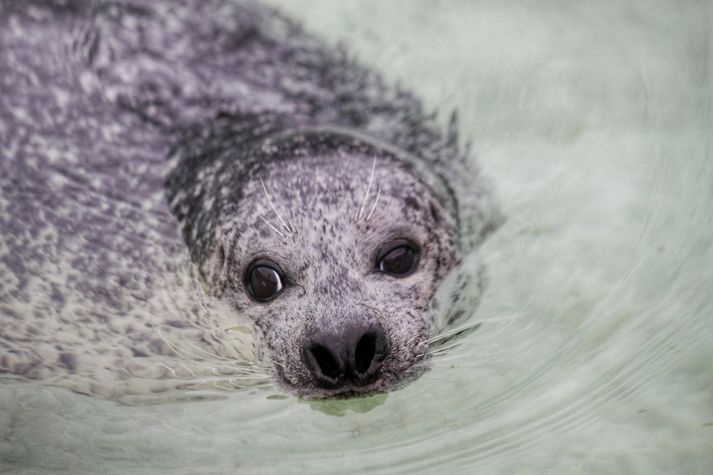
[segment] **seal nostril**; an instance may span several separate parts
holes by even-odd
[[[374,333],[367,333],[361,337],[356,346],[355,353],[355,371],[359,374],[363,374],[367,372],[371,365],[376,353],[376,342],[377,338]]]
[[[322,345],[316,344],[308,348],[318,366],[323,376],[333,379],[337,379],[340,375],[340,367],[337,361],[331,351]]]

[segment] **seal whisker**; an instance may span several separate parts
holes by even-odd
[[[262,215],[260,215],[260,219],[266,224],[275,232],[283,238],[287,239],[286,238],[286,236],[278,229],[272,224],[265,219]]]
[[[361,204],[360,208],[356,217],[356,221],[360,220],[365,208],[372,185],[375,173],[376,157],[373,158],[372,165],[370,175],[368,182],[367,188]]]
[[[225,376],[226,371],[234,375],[238,375],[242,378],[247,376],[260,379],[265,377],[260,365],[250,364],[246,366],[237,361],[234,361],[213,355],[209,352],[197,347],[195,349],[203,353],[212,357],[216,357],[219,361],[217,365],[212,365],[207,363],[204,357],[199,354],[190,352],[184,348],[180,348],[168,341],[158,328],[154,324],[154,328],[163,341],[165,342],[178,358],[192,364],[208,370],[212,375]],[[192,378],[199,377],[194,369],[179,361],[179,365],[185,369]],[[174,378],[181,378],[174,369],[162,363],[158,363],[162,366],[169,370]]]
[[[232,362],[231,358],[223,357],[211,352],[197,346],[198,345],[189,344],[191,348],[211,358],[216,360],[228,362]]]
[[[205,358],[189,351],[183,348],[180,348],[168,341],[156,325],[152,325],[152,326],[159,336],[176,355],[180,358],[207,369],[216,374],[220,373],[215,367],[199,362]],[[228,370],[234,371],[240,369],[239,365],[227,364],[222,364],[221,366],[228,368]],[[189,368],[184,366],[189,372],[193,373],[193,371]],[[187,355],[190,358],[186,358]]]
[[[367,223],[371,218],[374,212],[378,203],[380,197],[381,187],[379,186],[378,185],[376,198],[375,200],[368,215],[367,215],[366,219]]]
[[[291,234],[292,233],[296,233],[296,229],[289,218],[289,217],[285,216],[287,217],[285,218],[289,226]]]
[[[444,342],[450,339],[458,336],[464,333],[477,328],[482,324],[480,321],[477,321],[460,327],[456,329],[446,332],[440,334],[428,339],[427,342],[430,345],[439,343]]]
[[[180,365],[193,377],[197,376],[196,375],[196,373],[189,367],[185,364],[181,362],[179,362],[179,366]]]
[[[260,178],[260,182],[262,186],[264,192],[272,209],[284,227],[287,232],[294,233],[294,230],[290,227],[282,216],[278,211],[266,187],[262,178]]]
[[[179,358],[183,358],[183,355],[180,353],[185,350],[180,349],[167,340],[164,336],[161,331],[157,326],[152,324],[152,328],[155,330],[158,335],[166,344]],[[190,352],[185,352],[188,353],[190,356]]]
[[[492,322],[507,322],[508,326],[516,318],[521,314],[514,314],[505,316],[482,319],[466,324],[447,332],[445,332],[428,339],[427,343],[429,347],[427,351],[427,355],[432,356],[439,354],[444,353],[460,344],[460,342],[454,340],[470,333],[479,328],[483,323]]]
[[[230,391],[234,388],[230,386],[231,382],[229,378],[228,380],[228,385],[224,386],[218,383],[223,382],[217,379],[213,381],[212,386],[213,388],[226,391]]]

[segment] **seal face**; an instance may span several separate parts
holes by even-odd
[[[332,153],[267,164],[242,186],[242,199],[220,216],[216,242],[206,271],[214,290],[255,321],[281,381],[298,394],[319,397],[340,393],[383,389],[408,376],[427,351],[426,339],[430,336],[429,303],[441,279],[457,260],[457,230],[455,221],[431,190],[394,158],[353,155],[336,150]]]
[[[457,264],[460,252],[459,229],[453,202],[439,177],[429,170],[419,170],[414,158],[347,133],[304,131],[258,139],[255,145],[242,147],[243,154],[259,156],[242,160],[240,149],[223,154],[217,164],[229,160],[242,170],[226,179],[226,168],[204,161],[192,168],[190,155],[184,156],[167,183],[175,214],[181,218],[185,237],[212,292],[253,320],[260,333],[263,351],[271,360],[281,383],[291,391],[310,398],[382,390],[418,372],[432,329],[430,302],[444,276]],[[205,193],[207,183],[224,183]],[[210,234],[192,232],[198,224]],[[203,196],[204,206],[197,206],[195,196]]]

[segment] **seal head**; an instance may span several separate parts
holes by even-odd
[[[333,129],[301,129],[270,134],[249,144],[236,145],[199,160],[183,156],[167,182],[173,211],[179,218],[185,238],[211,292],[251,318],[259,330],[259,348],[271,360],[281,383],[302,396],[321,397],[386,389],[418,372],[433,328],[429,305],[441,281],[458,264],[462,249],[457,201],[445,178],[413,156],[360,135]]]

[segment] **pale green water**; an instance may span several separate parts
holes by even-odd
[[[130,473],[335,473],[369,471],[373,473],[713,473],[713,79],[713,12],[709,2],[471,2],[467,1],[347,2],[299,0],[281,6],[329,41],[342,40],[366,63],[417,92],[431,108],[459,109],[462,131],[472,139],[475,156],[495,183],[508,221],[480,252],[489,266],[490,286],[475,318],[489,321],[436,363],[432,370],[400,391],[360,401],[309,403],[262,389],[235,394],[223,401],[131,407],[30,384],[0,387],[0,470]]]

